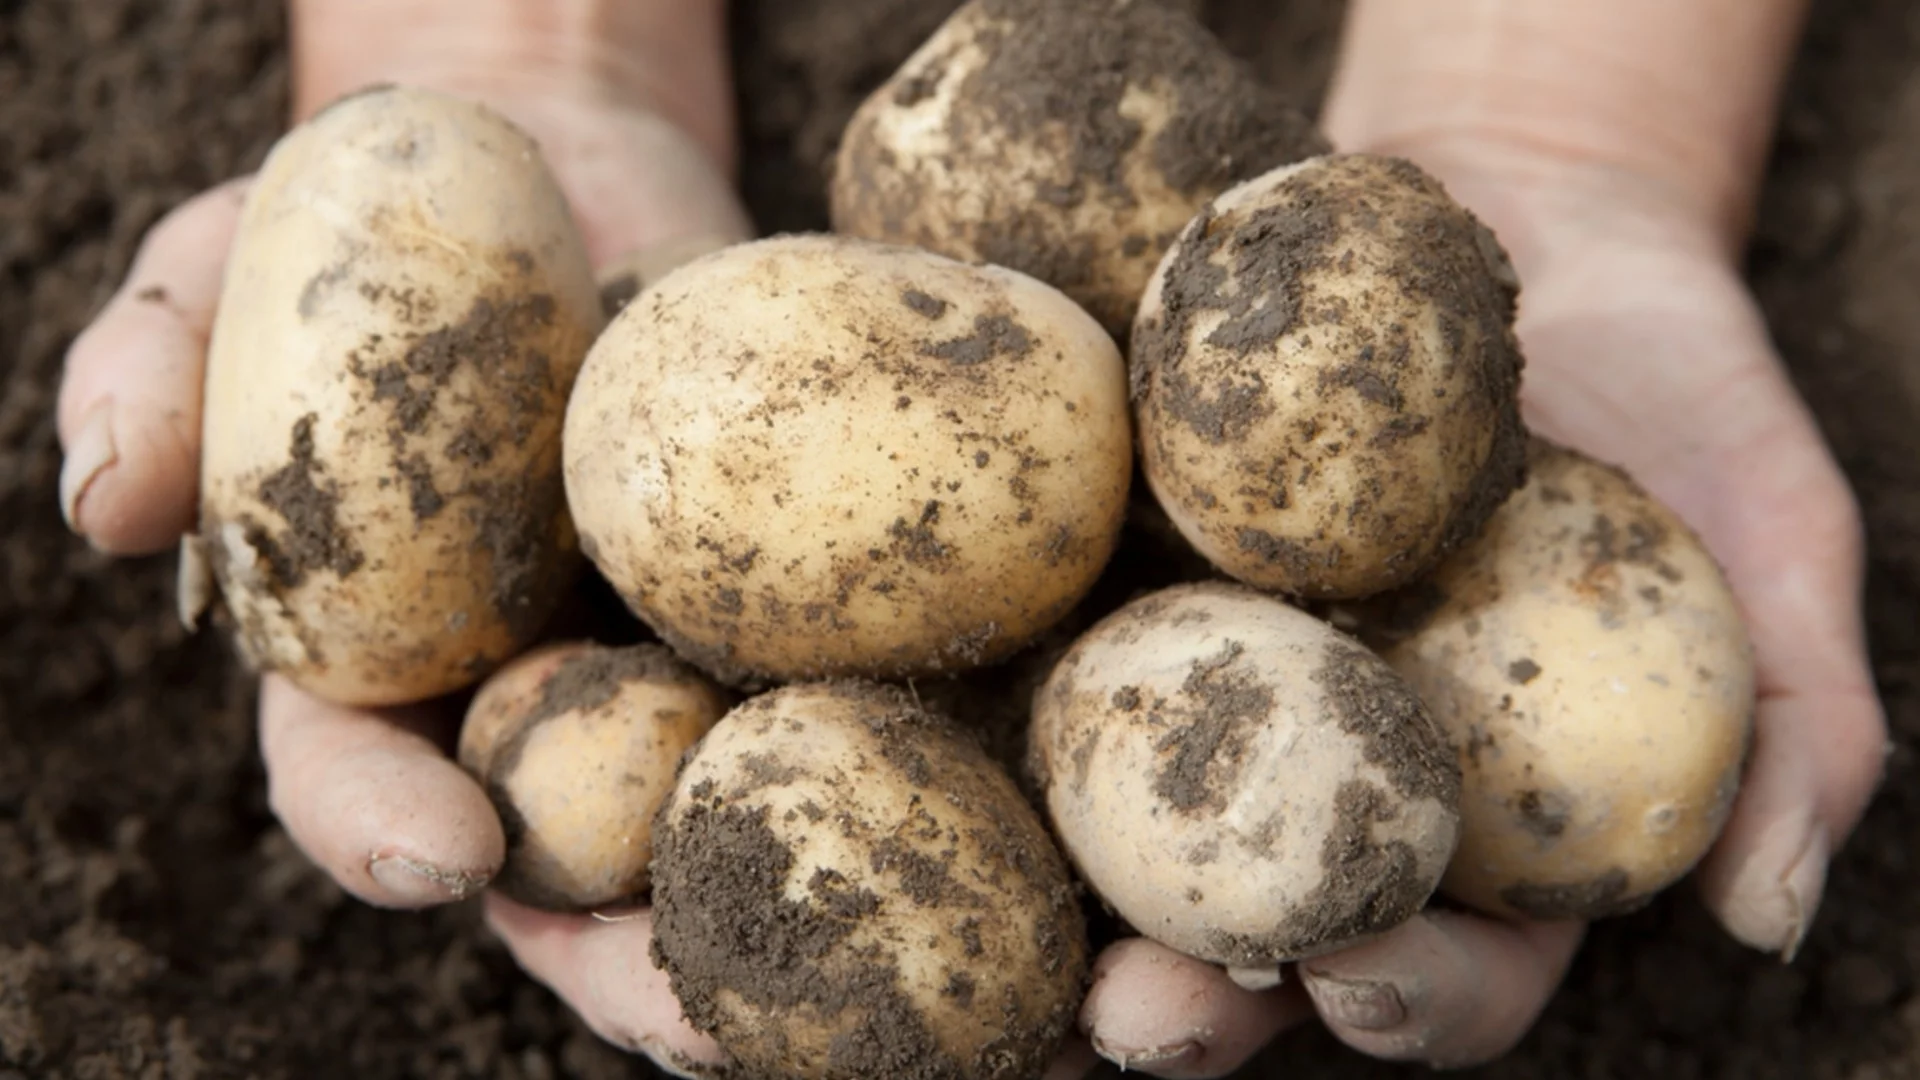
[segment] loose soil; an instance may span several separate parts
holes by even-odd
[[[268,811],[252,725],[250,684],[214,639],[186,637],[174,623],[172,558],[114,564],[70,538],[57,513],[53,404],[63,349],[120,279],[144,230],[176,202],[260,160],[286,108],[281,4],[236,1],[18,0],[0,5],[0,520],[9,534],[0,551],[0,1077],[614,1078],[648,1070],[597,1041],[481,931],[472,904],[424,915],[379,912],[343,896],[292,847]],[[1684,888],[1630,917],[1596,927],[1559,996],[1525,1042],[1485,1077],[1920,1079],[1920,763],[1920,359],[1920,22],[1904,0],[1819,3],[1793,82],[1750,264],[1775,336],[1856,486],[1871,530],[1871,646],[1897,744],[1885,792],[1832,871],[1830,898],[1796,964],[1747,954],[1716,930]],[[953,0],[740,0],[735,6],[748,198],[763,230],[822,227],[826,217],[822,168],[851,109],[940,21]],[[1314,104],[1327,75],[1341,6],[1333,0],[1198,0],[1192,5],[1275,83]],[[1408,1072],[1357,1058],[1310,1028],[1279,1040],[1245,1075],[1368,1077]]]

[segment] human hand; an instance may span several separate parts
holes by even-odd
[[[731,118],[721,37],[724,4],[680,0],[612,5],[588,2],[295,0],[293,117],[303,119],[339,96],[377,81],[427,86],[484,101],[533,134],[567,195],[602,280],[627,267],[656,270],[691,253],[748,237],[751,226],[731,191]],[[71,347],[59,402],[59,430],[66,455],[59,494],[68,522],[95,547],[118,556],[163,552],[195,526],[204,351],[247,182],[244,176],[186,203],[152,228],[118,293]],[[449,758],[460,715],[453,701],[389,710],[349,709],[322,702],[271,674],[261,685],[258,722],[274,811],[303,851],[346,890],[371,905],[416,909],[460,899],[486,886],[502,863],[506,839],[486,793]],[[549,984],[603,1037],[677,1067],[717,1058],[717,1049],[682,1024],[677,1004],[646,958],[646,916],[619,923],[541,915],[502,900],[488,905],[490,922],[533,975]]]
[[[1864,561],[1861,524],[1848,487],[1789,381],[1733,260],[1736,246],[1716,222],[1650,180],[1514,146],[1483,142],[1366,147],[1411,157],[1438,176],[1509,244],[1523,280],[1519,332],[1526,355],[1525,414],[1534,431],[1622,467],[1688,521],[1724,566],[1754,637],[1759,673],[1755,742],[1734,815],[1694,878],[1709,909],[1734,938],[1791,959],[1816,914],[1829,858],[1858,821],[1878,782],[1887,738],[1866,655],[1858,598]],[[1376,942],[1301,964],[1292,983],[1258,995],[1239,988],[1219,972],[1140,939],[1124,942],[1101,957],[1082,1023],[1106,1056],[1158,1077],[1225,1076],[1277,1033],[1317,1016],[1342,1042],[1373,1056],[1451,1066],[1481,1063],[1504,1054],[1526,1033],[1556,988],[1582,937],[1582,925],[1509,922],[1435,908]]]

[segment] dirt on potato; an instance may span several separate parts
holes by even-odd
[[[0,488],[0,1024],[0,1077],[283,1078],[622,1080],[652,1072],[593,1037],[481,929],[476,903],[427,914],[376,911],[343,895],[294,850],[268,811],[254,734],[253,688],[213,637],[188,637],[174,620],[172,555],[120,564],[94,554],[68,535],[57,512],[53,405],[64,348],[120,280],[145,229],[174,204],[260,160],[286,109],[283,5],[225,0],[163,5],[146,0],[25,0],[0,7]],[[1859,494],[1869,527],[1868,630],[1895,740],[1885,790],[1832,870],[1829,896],[1797,961],[1788,966],[1727,941],[1683,886],[1626,919],[1595,927],[1554,1003],[1508,1059],[1465,1076],[1597,1080],[1915,1080],[1920,1077],[1920,868],[1912,841],[1920,829],[1920,439],[1920,142],[1920,31],[1905,0],[1818,5],[1788,93],[1749,269],[1776,339]],[[742,0],[733,6],[747,194],[762,229],[818,227],[825,219],[823,166],[847,114],[953,6],[953,0]],[[1278,85],[1316,101],[1328,72],[1341,5],[1333,0],[1210,0],[1189,4]],[[1308,1027],[1282,1037],[1241,1076],[1426,1077],[1426,1070],[1368,1062]],[[631,631],[599,589],[571,610],[579,625]],[[1170,566],[1150,559],[1123,563],[1147,581]],[[1000,705],[1020,692],[973,677]],[[1118,577],[1101,584],[1117,600],[1129,592]]]

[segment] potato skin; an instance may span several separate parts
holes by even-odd
[[[562,411],[576,371],[603,319],[592,271],[566,204],[530,139],[482,106],[420,90],[387,87],[342,99],[289,134],[274,147],[247,196],[208,349],[198,551],[209,563],[244,659],[338,703],[379,706],[427,699],[471,684],[530,642],[579,565],[559,472]]]
[[[1306,115],[1264,83],[1188,12],[1163,0],[975,0],[960,7],[852,116],[836,159],[829,200],[834,231],[1014,268],[1057,286],[1092,313],[1116,339],[1124,343],[1146,282],[1172,239],[1207,200],[1240,180],[1329,149]]]
[[[1197,215],[1162,261],[1142,301],[1130,354],[1143,470],[1149,487],[1187,539],[1222,570],[1254,587],[1312,600],[1363,597],[1409,583],[1470,537],[1523,478],[1526,433],[1517,404],[1523,361],[1512,331],[1518,285],[1494,237],[1431,178],[1406,160],[1364,155],[1330,155],[1268,173],[1222,195]]]
[[[954,725],[923,710],[901,689],[857,681],[790,685],[747,701],[723,718],[689,758],[656,830],[654,953],[693,1027],[713,1035],[750,1077],[963,1079],[1041,1076],[1073,1024],[1088,973],[1086,931],[1069,872],[1036,811],[1021,798],[1010,776]]]
[[[568,410],[565,444],[567,493],[589,557],[637,614],[683,655],[731,684],[841,677],[893,678],[964,670],[1004,658],[1056,621],[1089,590],[1116,547],[1131,481],[1132,455],[1123,359],[1100,327],[1056,290],[1002,268],[968,266],[933,254],[848,238],[815,235],[780,237],[739,245],[688,263],[634,299],[593,346]]]
[[[1324,954],[1383,933],[1416,914],[1434,890],[1455,847],[1461,775],[1443,735],[1412,691],[1376,655],[1314,616],[1235,582],[1174,585],[1127,604],[1077,640],[1034,698],[1031,755],[1054,830],[1082,878],[1136,931],[1190,956],[1235,968],[1255,968]]]
[[[457,748],[457,761],[484,786],[505,826],[508,854],[491,886],[523,904],[551,911],[578,912],[643,897],[649,887],[653,820],[672,787],[683,754],[705,734],[732,703],[727,694],[656,644],[615,647],[572,641],[542,647],[513,660],[480,687],[469,706]]]
[[[1528,483],[1492,520],[1484,536],[1449,560],[1428,582],[1355,609],[1363,632],[1428,702],[1458,752],[1465,774],[1461,844],[1441,890],[1462,903],[1497,915],[1545,919],[1606,917],[1636,908],[1689,871],[1717,838],[1732,808],[1750,740],[1756,687],[1750,641],[1735,599],[1712,557],[1679,518],[1622,472],[1578,452],[1535,439]]]

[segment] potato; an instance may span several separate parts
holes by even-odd
[[[656,644],[610,647],[577,640],[533,650],[508,664],[481,686],[469,706],[457,749],[459,763],[485,787],[506,828],[506,860],[492,886],[524,904],[555,911],[583,911],[641,897],[649,887],[653,818],[672,787],[682,755],[707,732],[732,703],[722,691]]]
[[[567,494],[588,555],[633,609],[682,654],[733,685],[837,677],[903,677],[967,669],[1005,658],[1061,617],[1091,587],[1115,548],[1130,488],[1132,452],[1123,360],[1109,336],[1061,293],[1011,270],[966,265],[931,253],[838,236],[806,235],[757,240],[697,259],[659,280],[622,310],[588,356],[566,418],[565,451]]]
[[[1094,627],[1064,656],[1033,701],[1032,765],[1061,844],[1084,881],[1137,932],[1188,955],[1235,969],[1268,968],[1353,945],[1395,927],[1419,911],[1438,883],[1456,842],[1461,773],[1438,726],[1402,679],[1362,645],[1298,608],[1236,583],[1208,582],[1172,586],[1136,599]]]
[[[1035,810],[976,742],[896,688],[861,682],[794,684],[750,699],[723,718],[690,757],[656,828],[654,954],[692,1026],[713,1036],[751,1076],[940,1078],[1039,1077],[1073,1025],[1087,976],[1087,933],[1068,869]]]
[[[830,185],[831,220],[836,231],[1014,268],[1055,285],[1093,313],[1116,339],[1124,341],[1148,278],[1175,235],[1206,202],[1232,184],[1328,148],[1306,115],[1262,82],[1185,10],[1161,0],[976,0],[961,7],[854,115],[843,136]]]
[[[1536,439],[1529,456],[1529,482],[1494,517],[1484,536],[1449,560],[1429,581],[1343,614],[1422,695],[1449,735],[1465,772],[1461,843],[1441,890],[1482,912],[1544,919],[1597,918],[1632,910],[1690,870],[1718,836],[1734,801],[1751,732],[1756,686],[1750,642],[1734,597],[1714,560],[1683,522],[1624,473],[1583,454]]]
[[[579,567],[559,466],[564,404],[580,362],[603,323],[593,272],[562,195],[528,137],[482,106],[416,89],[385,88],[343,99],[290,133],[275,146],[247,195],[208,346],[199,531],[188,559],[207,559],[244,659],[338,703],[376,706],[426,699],[472,684],[530,643]]]
[[[1279,169],[1236,187],[1201,211],[1166,255],[1142,301],[1131,352],[1142,463],[1147,485],[1186,538],[1224,572],[1249,585],[1313,601],[1364,596],[1407,584],[1472,535],[1522,480],[1526,435],[1517,402],[1523,360],[1512,332],[1518,284],[1495,238],[1433,180],[1408,161],[1374,156],[1332,155]]]

